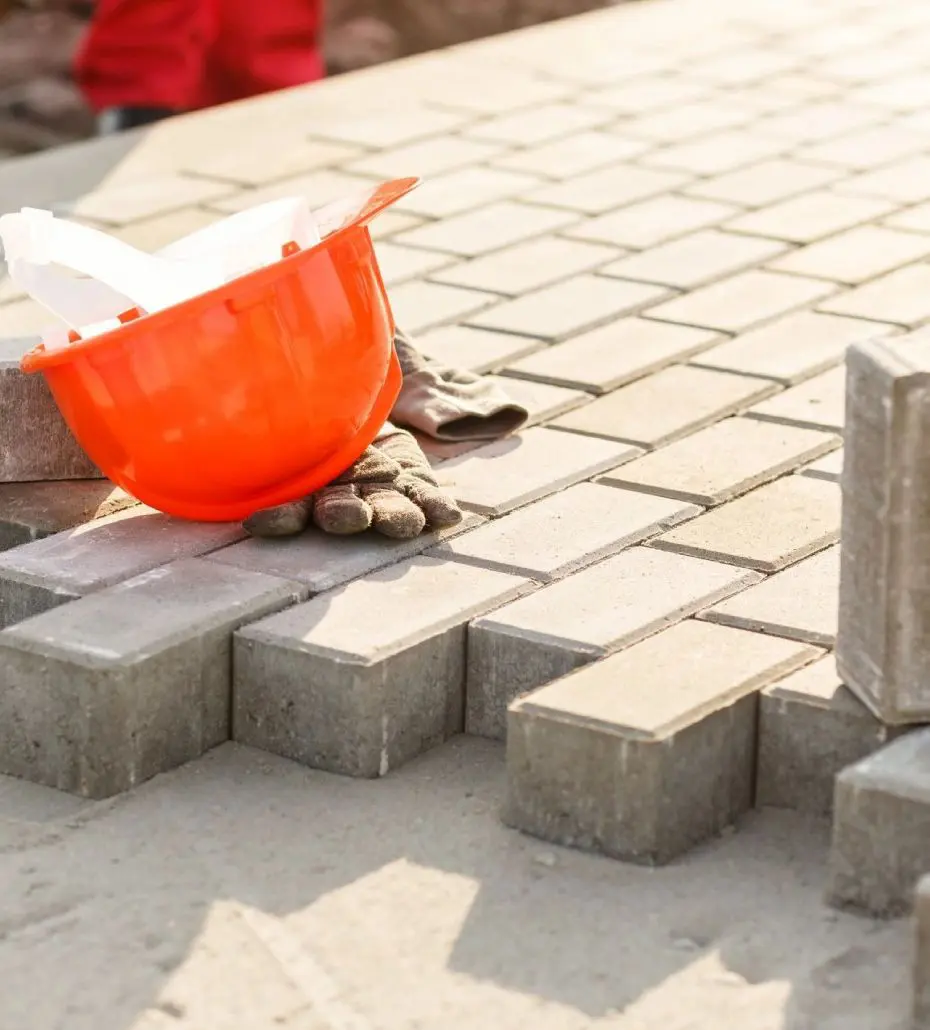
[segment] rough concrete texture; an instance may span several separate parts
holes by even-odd
[[[7,338],[0,338],[0,483],[52,480],[83,479],[100,476],[99,472],[77,443],[64,421],[42,375],[24,375],[18,368],[23,354],[38,342],[35,338]],[[0,329],[4,309],[0,306]]]
[[[848,353],[847,428],[844,447],[842,545],[837,663],[844,682],[888,724],[915,723],[930,721],[930,637],[924,618],[930,590],[924,571],[930,558],[930,522],[923,516],[930,508],[930,452],[925,445],[930,426],[930,332],[924,330],[901,339],[869,342],[852,347]]]
[[[758,573],[636,546],[564,580],[544,588],[473,622],[469,632],[466,731],[502,740],[506,730],[506,709],[512,700],[587,663],[632,644],[759,580]]]
[[[503,603],[532,587],[526,580],[499,572],[418,556],[378,572],[241,630],[235,640],[233,739],[329,771],[357,777],[380,777],[463,729],[466,673],[466,627],[469,619]]]
[[[509,710],[507,739],[508,793],[505,822],[546,840],[648,864],[663,864],[733,823],[752,806],[758,687],[810,660],[818,653],[809,646],[689,620],[515,702]]]
[[[860,909],[878,916],[894,916],[911,910],[915,885],[926,870],[930,844],[930,729],[916,729],[841,772],[836,779],[831,855],[827,896],[831,904]]]
[[[126,790],[229,739],[232,633],[239,625],[297,601],[302,594],[293,583],[192,559],[161,567],[0,632],[0,771],[91,798],[104,798]]]
[[[915,901],[915,931],[913,969],[913,1030],[930,1030],[930,875],[922,877],[917,885]]]
[[[835,776],[845,768],[876,751],[900,733],[900,729],[885,726],[843,685],[831,654],[761,691],[760,695],[756,803],[824,815],[832,813]]]

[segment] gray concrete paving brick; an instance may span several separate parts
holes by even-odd
[[[688,181],[688,176],[679,172],[641,168],[629,163],[578,175],[561,182],[548,185],[527,194],[525,198],[528,202],[593,215],[600,214],[629,203],[659,195],[676,188]]]
[[[777,270],[822,278],[849,285],[858,284],[915,261],[925,259],[930,251],[930,240],[918,234],[900,231],[876,225],[864,225],[793,251],[770,263],[768,267]]]
[[[422,353],[451,367],[467,369],[479,373],[498,370],[544,347],[543,341],[506,333],[497,333],[468,326],[448,325],[433,329],[417,337],[416,344]]]
[[[908,733],[839,773],[836,778],[832,837],[827,896],[832,905],[862,910],[877,916],[896,916],[911,910],[916,882],[926,872],[930,843],[930,729],[922,728]]]
[[[791,386],[841,363],[849,343],[891,332],[892,328],[880,323],[803,311],[786,317],[707,350],[691,360],[693,364],[772,379]]]
[[[73,528],[132,506],[138,503],[123,491],[104,479],[0,484],[0,550],[5,550]]]
[[[676,528],[653,542],[654,547],[771,572],[777,571],[830,545],[838,539],[840,527],[840,491],[837,485],[826,481],[797,476],[785,476],[704,514],[687,524]]]
[[[602,477],[600,481],[693,502],[705,506],[716,506],[771,480],[839,446],[840,438],[825,433],[740,418],[730,418],[645,455]]]
[[[930,319],[930,265],[917,264],[899,269],[855,288],[833,296],[819,305],[821,310],[911,327]]]
[[[822,281],[752,269],[665,302],[649,309],[648,316],[667,321],[732,332],[739,332],[788,312],[804,307],[835,291],[835,285]]]
[[[505,735],[506,708],[514,699],[607,654],[629,646],[719,600],[759,581],[759,574],[712,562],[671,554],[646,547],[634,547],[472,622],[469,632],[466,732],[499,739]]]
[[[43,377],[39,375],[25,375],[19,371],[21,356],[39,341],[35,338],[0,338],[0,483],[98,477],[100,473],[75,440],[64,421]],[[0,326],[3,319],[5,308],[0,308]]]
[[[930,875],[924,875],[918,882],[915,899],[915,943],[912,975],[913,997],[912,1017],[913,1021],[913,1030],[930,1030]]]
[[[841,171],[813,164],[808,164],[788,158],[776,158],[696,182],[687,188],[686,192],[690,195],[713,199],[748,207],[762,207],[825,185],[841,177]]]
[[[196,557],[244,538],[245,533],[238,524],[196,523],[173,519],[144,506],[138,505],[83,525],[0,553],[0,627],[8,626],[62,604],[180,559]]]
[[[797,474],[816,478],[820,478],[839,483],[842,472],[844,456],[843,447],[835,451],[816,461],[797,470]]]
[[[840,550],[838,545],[820,552],[772,576],[755,586],[702,612],[699,617],[717,623],[791,638],[826,647],[835,645],[838,613]]]
[[[434,547],[428,554],[468,562],[543,581],[554,580],[639,542],[699,513],[701,509],[695,505],[637,492],[585,483],[581,483],[566,490]]]
[[[518,298],[497,304],[469,317],[469,324],[477,327],[537,337],[544,340],[558,341],[639,310],[666,297],[669,293],[665,288],[647,284],[628,282],[592,275],[582,275],[524,294]]]
[[[720,223],[738,212],[734,206],[717,202],[668,194],[648,199],[580,223],[565,230],[565,235],[576,239],[641,250],[658,245],[692,231]]]
[[[541,349],[508,365],[505,372],[508,376],[579,388],[598,394],[606,393],[678,361],[682,361],[711,347],[720,337],[711,331],[631,317],[607,324],[563,343]]]
[[[153,570],[0,632],[0,673],[5,687],[0,696],[0,771],[86,797],[103,798],[125,791],[158,774],[192,759],[229,738],[232,634],[239,625],[299,600],[300,591],[291,583],[190,558]]]
[[[624,279],[655,283],[681,289],[695,288],[760,264],[784,252],[788,245],[781,242],[707,229],[620,259],[599,269],[599,273]]]
[[[877,219],[893,212],[895,206],[892,202],[878,198],[845,196],[826,189],[810,192],[740,216],[725,225],[725,229],[797,243],[809,243],[857,225]]]
[[[792,425],[842,433],[845,423],[845,367],[839,366],[798,385],[775,395],[750,408],[746,413],[749,417]]]
[[[600,439],[582,439],[576,436],[555,432],[543,427],[536,427],[516,436],[492,442],[466,454],[442,463],[441,480],[464,507],[479,514],[494,515],[502,514],[604,472],[638,456],[641,452],[636,447]]]
[[[855,345],[847,355],[847,425],[842,483],[844,541],[840,589],[840,617],[836,657],[845,683],[889,725],[930,720],[930,643],[923,615],[927,590],[923,573],[930,537],[926,513],[930,508],[930,474],[926,443],[929,425],[925,395],[930,376],[930,332],[924,330],[909,336]]]
[[[814,650],[795,643],[694,622],[689,620],[515,702],[508,713],[507,752],[508,792],[504,816],[506,823],[542,839],[645,864],[663,864],[735,823],[752,805],[758,688],[809,660]]]
[[[418,556],[322,595],[306,603],[242,629],[235,638],[233,739],[331,772],[360,777],[382,776],[463,729],[467,621],[529,590],[529,581],[496,571]]]
[[[899,731],[885,726],[842,684],[832,655],[827,655],[763,690],[760,696],[756,805],[777,807],[823,815],[832,813],[835,777],[842,770],[884,746]]]
[[[746,408],[777,390],[776,384],[760,379],[689,366],[674,365],[625,386],[553,422],[555,428],[623,440],[649,449],[661,446]]]

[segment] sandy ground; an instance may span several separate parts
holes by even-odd
[[[576,1030],[583,1027],[650,1030],[889,1030],[906,1026],[911,932],[909,922],[881,923],[830,911],[821,903],[828,826],[776,811],[755,812],[735,833],[662,870],[642,869],[545,845],[502,827],[498,814],[504,780],[501,747],[461,737],[382,781],[362,782],[333,777],[231,744],[116,801],[94,804],[0,777],[0,1029],[5,1030],[264,1030]]]

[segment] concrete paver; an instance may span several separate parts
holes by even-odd
[[[817,190],[751,212],[734,219],[724,226],[729,230],[797,243],[809,243],[835,233],[876,219],[894,212],[895,203],[880,198],[845,195],[833,191]]]
[[[841,172],[819,165],[806,163],[790,159],[772,159],[693,183],[685,191],[691,195],[753,208],[767,206],[795,195],[810,191],[841,178]],[[762,122],[763,131],[769,131],[769,122]]]
[[[844,367],[836,367],[755,405],[746,413],[751,417],[788,424],[842,433],[845,422],[845,397],[846,371]]]
[[[904,326],[915,326],[930,318],[930,301],[927,296],[930,285],[930,266],[918,264],[899,269],[848,291],[830,298],[819,305],[819,310],[898,324]]]

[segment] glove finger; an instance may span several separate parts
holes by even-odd
[[[256,512],[243,522],[243,527],[251,536],[263,538],[285,537],[300,534],[309,525],[313,504],[312,497]]]
[[[447,528],[457,524],[463,519],[463,512],[453,497],[431,482],[415,476],[405,476],[397,483],[404,491],[406,495],[423,513],[429,526],[436,529]]]
[[[397,539],[413,539],[422,532],[426,524],[426,515],[398,489],[373,486],[368,488],[363,488],[365,497],[373,512],[371,527],[386,537]]]
[[[312,517],[317,527],[326,533],[334,535],[352,535],[363,532],[371,526],[373,514],[371,507],[360,494],[357,487],[349,484],[334,484],[324,488],[313,496]]]

